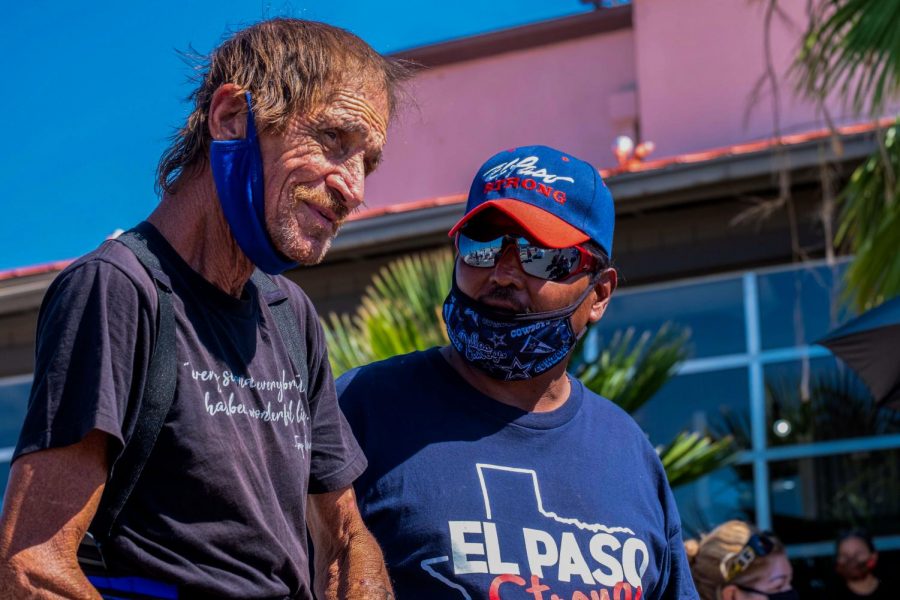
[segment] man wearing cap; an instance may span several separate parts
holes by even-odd
[[[614,220],[612,197],[594,167],[570,155],[541,145],[502,151],[484,163],[471,186],[465,216],[451,230],[458,251],[453,283],[442,310],[450,345],[393,358],[348,372],[337,381],[341,405],[370,462],[367,471],[354,483],[364,519],[383,549],[398,599],[444,599],[629,600],[697,597],[684,556],[679,516],[661,464],[642,431],[622,409],[594,394],[565,372],[572,350],[589,325],[601,319],[618,280],[610,265]]]

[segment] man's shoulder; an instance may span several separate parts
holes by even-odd
[[[105,241],[96,249],[76,259],[64,269],[60,273],[54,281],[53,288],[62,285],[89,285],[99,277],[111,285],[133,286],[145,294],[153,293],[154,285],[151,277],[135,255],[123,244],[111,239]]]
[[[606,419],[635,423],[631,415],[611,400],[598,394],[590,389],[579,379],[572,377],[573,384],[581,387],[585,406],[591,412],[599,415]]]
[[[615,431],[618,439],[622,441],[631,439],[645,449],[652,447],[645,433],[631,415],[621,407],[612,401],[592,391],[579,380],[573,380],[582,388],[584,411],[591,426],[597,425],[608,431]]]
[[[274,282],[280,292],[289,300],[295,311],[305,319],[314,318],[318,317],[316,309],[312,301],[299,284],[284,275],[266,275],[270,280]]]
[[[398,355],[355,368],[342,374],[336,381],[337,392],[342,402],[348,401],[357,396],[357,392],[365,391],[369,393],[376,393],[380,390],[399,387],[406,388],[415,384],[415,380],[425,376],[434,357],[433,353],[438,352],[437,347],[423,351],[416,351],[406,354]]]

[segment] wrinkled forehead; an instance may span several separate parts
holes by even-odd
[[[380,136],[386,137],[387,133],[389,114],[389,104],[387,90],[381,84],[350,81],[333,86],[327,93],[322,103],[311,112],[315,113],[353,118],[363,123]]]

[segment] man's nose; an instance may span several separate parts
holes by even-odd
[[[365,165],[363,155],[359,153],[349,158],[337,169],[326,178],[326,184],[341,193],[345,200],[346,207],[351,211],[357,208],[364,200]]]
[[[517,244],[507,244],[501,251],[500,255],[497,258],[491,274],[492,281],[498,285],[505,286],[509,286],[522,287],[525,275],[521,265],[519,250]]]

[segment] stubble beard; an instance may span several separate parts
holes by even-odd
[[[502,309],[512,314],[521,314],[533,312],[529,308],[520,301],[513,289],[496,285],[491,287],[488,291],[478,296],[477,301],[490,306],[492,300],[513,305],[509,308]]]
[[[282,203],[271,231],[272,242],[279,251],[292,260],[304,265],[314,265],[320,263],[329,249],[336,234],[350,212],[342,202],[327,192],[298,185],[291,191],[291,201]],[[338,217],[335,223],[323,223],[315,217],[299,216],[305,211],[313,211],[315,206],[323,207]],[[302,203],[308,205],[305,209],[299,207]]]

